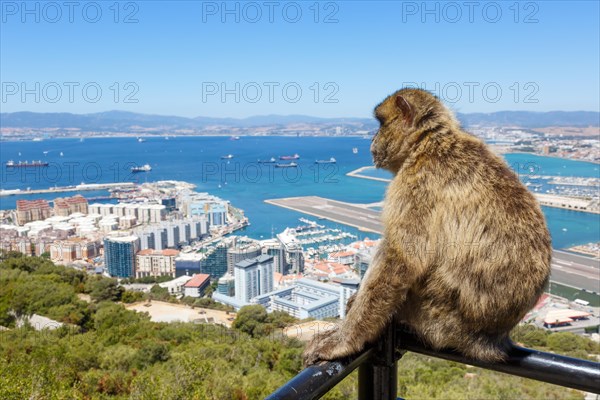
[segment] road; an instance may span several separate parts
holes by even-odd
[[[347,203],[315,196],[305,196],[289,198],[265,200],[266,203],[282,207],[357,228],[364,231],[382,234],[381,212],[370,209],[365,205]],[[552,264],[551,281],[591,292],[600,293],[600,260],[585,256],[577,255],[554,249]]]

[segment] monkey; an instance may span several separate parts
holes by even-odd
[[[346,317],[333,329],[315,335],[303,353],[305,367],[321,361],[342,359],[358,353],[375,342],[392,319],[401,322],[426,344],[435,350],[452,349],[471,359],[489,362],[500,362],[507,359],[506,350],[510,342],[509,333],[535,304],[548,285],[552,247],[544,216],[537,201],[503,160],[492,152],[483,141],[463,130],[455,116],[435,95],[422,89],[403,88],[384,99],[373,112],[380,125],[370,145],[375,166],[389,171],[394,175],[386,190],[382,212],[383,234],[376,252],[359,288],[349,303]]]

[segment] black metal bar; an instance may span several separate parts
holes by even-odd
[[[306,368],[266,399],[272,400],[287,399],[318,399],[326,393],[359,366],[359,399],[393,399],[396,391],[396,360],[400,358],[399,349],[466,364],[584,391],[600,394],[600,363],[553,354],[515,346],[509,349],[507,362],[487,363],[467,358],[457,352],[449,350],[436,351],[426,346],[414,335],[404,332],[402,327],[398,327],[395,333],[396,337],[387,332],[376,346],[347,361],[325,362]],[[390,345],[396,343],[395,347]]]
[[[399,347],[413,352],[444,359],[477,366],[483,368],[523,377],[580,390],[600,394],[600,363],[568,357],[560,355],[538,351],[517,346],[512,346],[508,352],[507,362],[487,363],[469,359],[458,353],[450,350],[436,351],[423,345],[422,341],[411,335],[399,332],[398,337],[398,343]]]
[[[373,354],[373,349],[369,349],[364,352],[346,361],[324,362],[306,368],[267,398],[269,400],[308,400],[317,399],[324,395],[360,365],[367,361]]]
[[[373,356],[359,367],[359,383],[358,396],[359,400],[395,400],[397,397],[397,360],[402,356],[396,350],[396,329],[395,324],[390,324],[385,331],[373,350]]]

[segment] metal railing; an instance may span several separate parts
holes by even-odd
[[[358,400],[386,400],[397,399],[397,363],[404,353],[408,351],[488,369],[580,390],[600,394],[600,363],[593,362],[525,348],[513,345],[508,351],[508,358],[505,362],[489,363],[469,359],[452,350],[436,351],[426,346],[415,336],[404,330],[404,327],[391,324],[386,330],[379,341],[372,347],[358,355],[346,360],[320,363],[306,368],[267,398],[269,400],[278,400],[291,399],[300,400],[320,398],[358,367]]]

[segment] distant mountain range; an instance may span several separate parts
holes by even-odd
[[[377,122],[372,118],[324,118],[301,115],[274,115],[254,116],[242,119],[201,117],[191,118],[172,116],[152,115],[121,111],[110,111],[101,113],[85,114],[20,112],[0,113],[0,128],[58,128],[62,129],[73,128],[83,131],[103,131],[110,132],[145,129],[144,128],[164,130],[175,129],[210,130],[216,128],[253,128],[265,126],[272,127],[276,126],[285,127],[305,125],[340,126],[352,126],[356,129],[370,130],[377,128]],[[465,127],[474,125],[535,127],[558,126],[600,126],[600,113],[583,111],[565,112],[561,111],[545,112],[511,111],[502,111],[491,113],[480,113],[458,114],[458,118]]]

